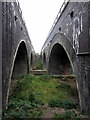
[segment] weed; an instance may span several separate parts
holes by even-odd
[[[75,75],[70,75],[66,76],[66,78],[71,79],[75,79]]]
[[[8,109],[4,112],[4,118],[16,118],[14,119],[19,118],[28,118],[33,117],[33,114],[31,114],[32,112],[33,110],[34,112],[34,116],[35,116],[36,113],[36,117],[40,115],[41,112],[39,111],[40,101],[37,101],[37,100],[34,95],[33,92],[32,85],[31,87],[32,83],[32,80],[33,82],[35,77],[35,81],[36,80],[35,76],[31,75],[25,75],[27,76],[23,76],[21,80],[19,77],[19,82],[18,80],[17,85],[14,91],[13,90],[13,94],[9,97]],[[35,111],[34,110],[34,108],[37,108],[37,111]]]
[[[72,92],[72,87],[70,85],[62,83],[60,83],[60,79],[54,79],[54,77],[47,75],[49,74],[45,74],[40,76],[29,75],[23,76],[19,78],[15,88],[12,94],[9,98],[8,108],[4,113],[4,118],[9,118],[13,119],[22,118],[41,118],[39,117],[43,114],[42,111],[42,105],[48,104],[51,107],[60,107],[65,109],[69,109],[76,108],[76,103],[73,103],[75,102],[69,100],[70,95],[74,93],[70,92],[71,90]],[[63,75],[62,78],[63,79],[64,79]]]
[[[40,78],[41,81],[47,81],[53,78],[49,75],[47,74],[43,74],[45,75],[41,75]]]
[[[43,70],[41,69],[43,69],[43,65],[41,59],[37,59],[39,60],[36,60],[33,66],[34,70],[37,69]]]
[[[80,117],[74,112],[76,111],[69,110],[68,111],[64,111],[66,112],[62,114],[55,114],[53,119],[56,120],[58,119],[63,120],[80,120]]]
[[[54,78],[59,79],[63,79],[65,77],[62,75],[50,75]]]
[[[57,86],[55,87],[57,88],[67,90],[71,89],[71,86],[67,84],[62,83]]]
[[[61,100],[53,100],[49,101],[48,105],[51,107],[59,107],[63,108],[68,109],[76,108],[76,103],[75,103],[71,101],[63,100],[65,101]]]

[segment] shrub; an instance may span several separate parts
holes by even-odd
[[[62,83],[57,86],[55,87],[58,88],[62,89],[67,90],[71,89],[71,85],[66,84]]]
[[[43,74],[45,75],[41,75],[40,78],[41,81],[47,81],[53,78],[49,75],[47,74]]]
[[[75,75],[70,75],[66,76],[66,78],[73,79],[75,79]]]
[[[76,108],[76,103],[75,103],[71,101],[63,100],[65,101],[57,100],[53,100],[49,101],[48,105],[51,107],[59,107],[63,108],[68,109]]]
[[[35,61],[34,66],[33,64],[34,69],[41,69],[39,70],[43,69],[43,65],[41,60],[39,59]]]
[[[61,114],[56,114],[54,115],[54,119],[57,120],[57,119],[60,120],[58,119],[63,120],[80,120],[80,118],[74,111],[68,110],[69,111],[65,111],[65,113]]]

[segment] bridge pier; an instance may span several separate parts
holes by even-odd
[[[78,72],[78,79],[77,77],[78,82],[79,92],[80,102],[81,110],[82,112],[87,114],[90,115],[90,55],[80,55],[82,56],[78,56],[79,63],[77,67],[78,67],[79,70],[77,70]]]

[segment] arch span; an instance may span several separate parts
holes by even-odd
[[[73,47],[70,41],[65,35],[61,33],[57,33],[53,38],[49,49],[49,53],[48,66],[48,71],[50,74],[57,75],[66,75],[71,74],[73,73],[76,77],[76,81],[77,87],[79,98],[81,108],[82,110],[81,99],[82,99],[81,96],[81,92],[80,88],[79,79],[78,79],[80,71],[79,71],[78,67],[79,63],[74,49],[73,48]]]
[[[49,74],[56,75],[67,75],[72,74],[72,70],[73,72],[70,61],[63,47],[64,46],[62,46],[58,43],[57,43],[55,44],[54,45],[51,51],[49,59],[49,69],[48,67]]]
[[[8,98],[11,93],[12,93],[13,85],[16,81],[16,78],[29,73],[29,63],[27,51],[26,44],[24,40],[20,41],[20,42],[17,47],[15,52],[12,64],[11,71],[9,79],[9,81],[7,93],[6,106],[8,103]]]
[[[70,41],[65,35],[61,33],[57,33],[57,35],[56,33],[52,40],[49,50],[49,55],[48,59],[49,57],[48,62],[48,70],[50,73],[49,66],[50,68],[49,62],[50,64],[51,60],[54,60],[51,58],[53,54],[55,57],[55,53],[56,53],[56,57],[57,56],[59,60],[58,59],[58,63],[60,59],[61,63],[63,59],[63,62],[67,63],[65,67],[65,65],[62,67],[70,68],[69,71],[70,72],[71,71],[72,72],[73,71],[77,77],[78,75],[78,71],[77,66],[78,62],[76,56],[75,50],[74,50]],[[72,66],[72,71],[71,69]],[[61,54],[61,58],[60,56]],[[65,71],[64,72],[65,74]]]
[[[61,54],[62,58],[66,56],[65,55],[66,53],[67,57],[71,64],[73,71],[74,75],[76,76],[76,80],[78,92],[80,104],[81,111],[85,112],[86,114],[86,110],[89,114],[90,112],[90,107],[89,103],[90,99],[88,96],[89,96],[89,90],[87,86],[88,82],[84,80],[87,78],[84,79],[83,76],[84,78],[84,74],[83,74],[82,74],[82,64],[84,62],[79,60],[81,59],[82,61],[82,56],[80,56],[76,55],[75,51],[72,44],[71,40],[70,40],[62,33],[57,33],[52,39],[49,50],[48,55],[49,53],[48,59],[49,57],[48,61],[48,65],[49,67],[50,66],[49,64],[51,57],[52,59],[52,54],[54,57],[55,53],[57,55],[55,56],[60,56]],[[48,67],[48,72],[50,72],[51,69]],[[60,57],[59,57],[59,63],[61,59]],[[84,70],[86,69],[84,67],[83,70]],[[64,62],[68,63],[67,61]],[[83,73],[84,73],[85,72],[83,71]],[[62,54],[63,52],[63,56]],[[86,92],[87,90],[87,94]]]
[[[13,68],[12,77],[12,78],[15,77],[13,78],[18,77],[29,73],[29,69],[28,58],[26,46],[24,42],[21,42],[19,46],[15,60]]]

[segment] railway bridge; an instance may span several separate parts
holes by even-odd
[[[90,2],[78,2],[78,0],[75,1],[77,2],[71,2],[71,0],[68,0],[68,2],[64,2],[53,24],[51,29],[43,46],[41,51],[41,55],[44,69],[47,69],[49,74],[54,75],[65,75],[74,74],[76,77],[76,81],[79,99],[81,111],[89,114],[90,116]]]
[[[35,52],[33,47],[26,27],[25,22],[22,15],[22,10],[21,12],[20,6],[18,1],[14,2],[0,2],[0,71],[2,71],[2,73],[0,73],[0,86],[1,84],[0,89],[2,86],[2,102],[3,108],[6,107],[7,104],[10,91],[10,87],[12,82],[13,82],[13,79],[22,75],[28,74],[32,65],[33,59],[34,54],[35,56]],[[1,95],[1,91],[0,90],[0,95]],[[1,97],[0,96],[0,101],[1,99]]]

